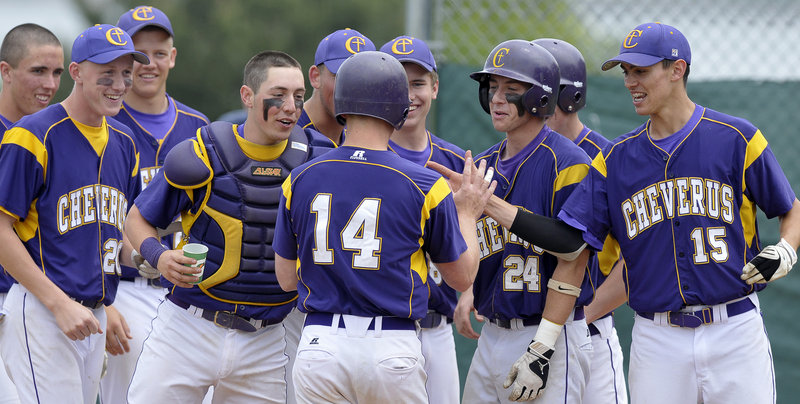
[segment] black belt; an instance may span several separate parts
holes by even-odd
[[[679,327],[696,328],[702,325],[712,323],[715,321],[712,308],[708,307],[698,311],[690,312],[668,312],[668,320],[670,325]],[[725,305],[726,312],[728,317],[732,317],[749,311],[755,309],[755,306],[749,297],[741,300]],[[656,313],[648,312],[638,312],[637,310],[637,315],[653,321]]]
[[[258,320],[243,316],[227,311],[214,311],[197,308],[200,312],[200,316],[204,319],[210,321],[216,325],[223,328],[232,329],[248,332],[254,332],[261,328],[281,322],[283,320]],[[167,298],[176,305],[184,310],[188,310],[192,306],[188,303],[184,302],[177,298],[172,294],[168,294]]]
[[[382,318],[382,323],[381,328],[384,330],[416,330],[416,321],[407,318],[391,317],[386,316]],[[312,325],[316,325],[331,326],[333,319],[333,313],[315,312],[311,312],[306,315],[305,326]],[[345,325],[343,316],[339,316],[338,328],[346,328]],[[368,327],[368,330],[375,330],[375,319],[373,318]]]
[[[429,311],[425,317],[419,320],[420,328],[434,328],[439,326],[442,322],[443,318],[446,318],[446,321],[448,324],[453,322],[453,319],[449,317],[434,311]]]
[[[97,309],[103,306],[103,299],[86,299],[82,300],[74,299],[75,298],[71,299],[90,309]]]
[[[141,277],[141,279],[145,279],[148,286],[154,287],[155,288],[162,288],[160,277],[156,278],[147,278]],[[137,279],[137,277],[133,277],[129,278],[125,277],[120,277],[120,281],[133,282]]]
[[[493,323],[499,327],[507,329],[511,329],[512,325],[513,319],[493,318],[495,319],[489,319],[489,322]],[[541,321],[541,315],[535,315],[521,320],[523,326],[532,326],[539,325]],[[585,315],[583,306],[577,306],[574,310],[573,320],[580,320],[585,318]]]

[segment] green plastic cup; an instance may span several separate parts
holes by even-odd
[[[182,248],[184,256],[192,258],[197,262],[193,265],[184,264],[187,266],[201,269],[201,273],[192,273],[186,274],[194,276],[198,279],[194,282],[190,282],[193,284],[199,284],[203,279],[203,270],[205,265],[208,249],[208,247],[202,244],[196,243],[188,243]]]

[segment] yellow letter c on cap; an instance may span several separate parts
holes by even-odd
[[[133,19],[139,21],[146,21],[151,20],[155,18],[155,16],[152,12],[152,7],[148,6],[141,6],[134,9],[132,15]]]
[[[350,53],[355,54],[361,51],[360,47],[366,43],[362,37],[358,36],[353,36],[346,41],[345,46]]]
[[[123,41],[125,34],[120,28],[115,27],[106,32],[106,38],[110,43],[114,45],[123,46],[127,44],[127,41]]]
[[[623,43],[623,47],[628,49],[633,48],[638,45],[638,38],[642,35],[643,31],[634,29],[626,37],[624,42]]]
[[[406,47],[413,45],[413,40],[406,38],[400,38],[393,43],[391,49],[394,54],[407,55],[413,53],[413,48],[410,50],[406,50]]]
[[[505,64],[502,60],[502,58],[506,56],[510,52],[510,48],[500,48],[495,54],[493,58],[493,66],[496,67],[501,67]]]

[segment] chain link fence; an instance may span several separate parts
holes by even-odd
[[[568,41],[582,51],[587,63],[588,73],[587,107],[581,113],[582,122],[612,139],[640,125],[646,118],[635,114],[619,68],[606,72],[599,70],[602,62],[616,55],[622,40],[629,31],[640,23],[655,21],[675,26],[685,34],[692,48],[692,65],[687,89],[692,100],[706,107],[748,119],[762,130],[796,191],[800,190],[800,147],[796,132],[800,124],[797,95],[800,90],[800,44],[800,0],[730,0],[708,1],[686,0],[554,0],[427,0],[430,24],[426,35],[440,67],[440,92],[435,106],[432,129],[436,134],[465,148],[480,152],[502,139],[504,135],[493,130],[489,116],[480,107],[477,98],[477,85],[467,74],[481,69],[488,54],[498,43],[508,39],[558,38]],[[760,296],[775,358],[778,402],[793,402],[800,394],[800,350],[795,343],[800,327],[792,307],[800,298],[800,275],[796,274],[769,286]],[[467,372],[476,342],[456,336],[462,384]],[[618,330],[627,357],[633,313],[625,306],[616,315]],[[765,244],[777,242],[778,220],[769,221],[759,212],[761,242]]]

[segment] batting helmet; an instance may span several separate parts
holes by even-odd
[[[479,82],[479,100],[484,110],[489,114],[489,75],[498,75],[533,85],[521,97],[517,105],[521,116],[524,110],[538,117],[544,117],[552,115],[555,110],[557,99],[553,89],[558,87],[559,79],[558,65],[552,55],[542,47],[531,42],[519,39],[502,42],[493,49],[485,62],[483,70],[470,74],[471,78]]]
[[[532,41],[537,45],[541,46],[551,53],[555,59],[558,65],[560,74],[560,86],[558,98],[558,105],[561,110],[568,113],[573,113],[578,111],[584,107],[586,102],[586,68],[584,58],[578,49],[569,43],[563,40],[548,38],[543,38]]]
[[[344,126],[345,120],[343,115],[347,114],[368,116],[384,120],[399,130],[405,121],[409,109],[410,101],[408,93],[408,82],[405,70],[400,62],[393,57],[385,53],[377,51],[365,51],[353,55],[346,60],[338,70],[335,84],[334,97],[334,107],[337,121]]]

